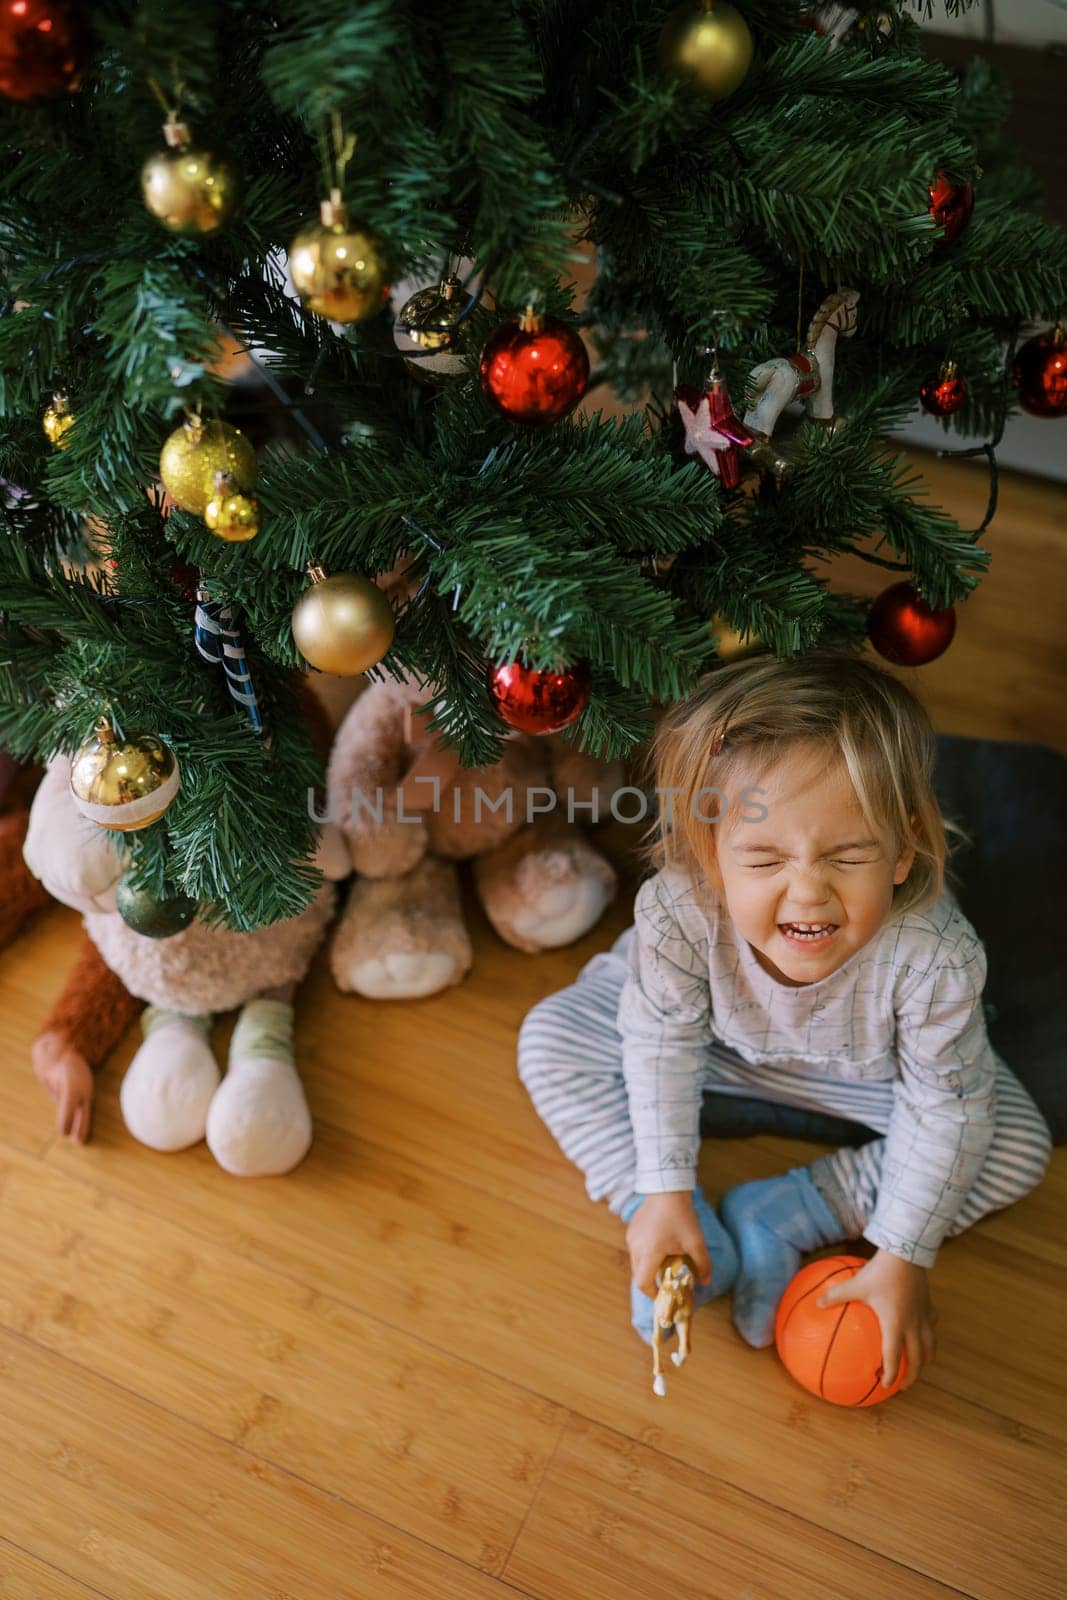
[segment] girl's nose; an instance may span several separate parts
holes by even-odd
[[[820,869],[807,869],[797,867],[791,873],[788,898],[791,904],[799,908],[818,908],[824,906],[832,896],[826,876]]]

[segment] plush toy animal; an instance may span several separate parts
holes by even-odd
[[[457,863],[472,859],[476,890],[491,924],[503,940],[529,953],[572,943],[594,926],[616,891],[616,872],[586,838],[577,820],[606,820],[614,794],[626,781],[621,763],[601,763],[583,755],[561,738],[509,737],[502,760],[488,769],[467,769],[429,733],[425,710],[433,690],[413,680],[392,678],[372,684],[350,708],[335,737],[328,773],[329,816],[345,834],[358,877],[332,944],[331,967],[340,988],[374,998],[410,998],[430,995],[460,982],[470,968],[473,953],[461,910]]]
[[[123,1080],[119,1098],[125,1123],[136,1139],[162,1152],[182,1149],[204,1138],[220,1166],[238,1176],[284,1174],[302,1159],[311,1143],[311,1120],[292,1049],[292,1000],[295,987],[304,977],[332,916],[337,891],[326,880],[311,905],[296,918],[248,933],[207,927],[198,921],[169,939],[149,939],[129,929],[115,909],[115,891],[124,867],[107,831],[79,815],[69,789],[69,759],[62,755],[51,762],[33,800],[24,849],[26,864],[53,897],[82,912],[86,931],[116,987],[149,1004],[142,1020],[145,1037]],[[89,1066],[63,1021],[52,1018],[34,1055],[39,1077],[49,1060],[72,1081],[71,1064]],[[227,1074],[222,1081],[209,1041],[214,1013],[242,1009],[231,1042]],[[348,853],[335,830],[325,830],[318,860],[328,880],[348,875]]]

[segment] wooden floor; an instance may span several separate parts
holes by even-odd
[[[504,949],[473,910],[477,970],[459,991],[410,1005],[341,999],[320,962],[299,999],[298,1037],[317,1134],[308,1160],[288,1178],[250,1182],[226,1176],[203,1147],[165,1158],[134,1143],[120,1123],[116,1090],[138,1040],[132,1034],[102,1074],[93,1143],[82,1151],[56,1140],[28,1063],[29,1042],[79,942],[78,918],[57,907],[0,958],[0,1387],[0,1595],[5,1600],[501,1600],[522,1595],[540,1600],[931,1600],[952,1595],[1027,1600],[1064,1595],[1066,1152],[1035,1195],[946,1246],[931,1279],[940,1317],[940,1360],[910,1393],[872,1411],[847,1412],[807,1397],[769,1351],[753,1352],[736,1336],[723,1301],[698,1313],[694,1357],[661,1401],[650,1395],[647,1352],[627,1327],[627,1269],[620,1224],[586,1200],[580,1179],[557,1151],[514,1078],[514,1032],[528,1006],[572,977],[628,921],[627,897],[581,946],[535,959]],[[1020,481],[1006,484],[993,573],[949,656],[917,679],[942,727],[1067,745],[1062,717],[1067,544],[1055,493]],[[701,1172],[709,1194],[810,1158],[817,1148],[768,1138],[705,1145]],[[982,492],[978,477],[948,483],[961,505]]]

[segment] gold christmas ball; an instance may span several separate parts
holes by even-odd
[[[670,14],[660,38],[660,66],[665,75],[679,78],[714,101],[725,99],[739,87],[748,72],[753,52],[752,36],[743,16],[728,0],[687,0]]]
[[[468,317],[456,328],[455,320],[463,304],[462,285],[457,277],[451,276],[438,286],[430,286],[418,291],[407,300],[400,312],[394,335],[398,350],[418,352],[405,358],[404,365],[416,377],[429,384],[440,385],[467,375],[469,367],[468,357],[485,341],[476,333],[474,317]]]
[[[76,420],[74,414],[68,409],[65,397],[57,394],[44,413],[42,420],[43,431],[52,445],[59,449],[69,448],[69,442],[65,436]]]
[[[289,254],[289,267],[293,284],[307,308],[324,318],[341,323],[359,322],[375,315],[388,298],[390,289],[385,251],[382,241],[364,228],[351,224],[345,207],[336,194],[322,204],[320,221],[307,225],[293,240]]]
[[[170,230],[181,234],[208,235],[220,229],[235,215],[240,203],[242,186],[239,172],[227,158],[207,149],[192,146],[188,128],[172,119],[163,127],[168,148],[149,157],[141,171],[142,194],[148,210]]]
[[[205,508],[204,519],[207,526],[216,536],[227,542],[245,542],[255,537],[260,529],[258,500],[253,496],[239,492],[226,474],[218,473],[216,478],[215,492]]]
[[[326,673],[349,676],[364,672],[383,658],[391,646],[395,630],[394,614],[382,591],[370,580],[358,574],[345,572],[326,577],[319,569],[312,569],[313,583],[299,598],[293,608],[291,625],[296,646],[311,666]]]
[[[255,487],[257,472],[256,456],[252,445],[239,429],[218,420],[203,421],[194,415],[173,432],[164,443],[160,458],[160,474],[164,487],[177,505],[203,517],[215,493],[216,473],[223,472],[232,480],[236,491],[247,494]]]
[[[717,612],[713,617],[709,626],[709,631],[715,642],[716,653],[722,661],[730,662],[764,649],[763,641],[755,634],[742,634],[736,630],[728,620]]]
[[[148,826],[164,814],[179,790],[180,778],[177,761],[172,750],[154,735],[139,735],[122,741],[104,717],[97,723],[93,737],[80,747],[71,761],[70,786],[77,809],[91,820],[108,829],[131,832]]]

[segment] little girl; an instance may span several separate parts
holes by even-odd
[[[525,1020],[519,1042],[520,1077],[565,1154],[582,1169],[591,1199],[605,1199],[628,1226],[634,1327],[650,1340],[657,1268],[668,1253],[689,1254],[700,1278],[697,1304],[733,1287],[733,1322],[756,1348],[771,1344],[777,1302],[807,1252],[861,1235],[877,1249],[853,1279],[824,1293],[820,1305],[862,1299],[879,1315],[882,1331],[882,1383],[892,1385],[905,1349],[908,1386],[934,1354],[934,1314],[926,1279],[942,1241],[1031,1191],[1046,1171],[1052,1142],[1036,1105],[988,1043],[981,1000],[986,971],[984,949],[944,882],[946,831],[931,784],[935,745],[926,712],[895,678],[860,658],[819,652],[788,661],[760,656],[720,669],[661,722],[653,744],[660,815],[652,858],[659,869],[636,895],[635,926],[585,967],[574,985],[540,1003]],[[705,1092],[751,1096],[837,1114],[885,1135],[857,1148],[843,1148],[774,1178],[737,1185],[722,1197],[721,1222],[696,1183],[701,1101]]]

